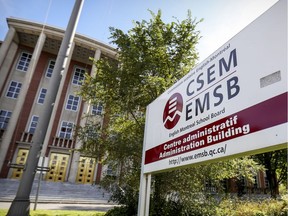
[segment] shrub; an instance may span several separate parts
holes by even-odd
[[[288,214],[288,210],[287,199],[275,200],[270,199],[262,200],[245,200],[229,199],[225,199],[227,200],[222,200],[220,204],[216,209],[217,216],[287,216]]]
[[[123,206],[121,207],[115,207],[107,212],[105,215],[106,216],[133,216],[129,214],[128,215],[128,211],[127,207]]]

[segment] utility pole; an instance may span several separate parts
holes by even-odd
[[[44,141],[50,118],[53,109],[58,108],[53,106],[56,98],[60,83],[63,72],[66,66],[66,61],[70,51],[76,30],[76,28],[80,15],[83,5],[84,0],[75,0],[74,7],[63,39],[58,53],[54,68],[45,99],[44,105],[34,134],[26,163],[23,172],[16,196],[13,201],[8,212],[7,216],[29,216],[30,208],[30,195],[39,159],[42,147]],[[47,149],[42,149],[45,151]]]

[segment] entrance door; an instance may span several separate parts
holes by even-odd
[[[62,182],[65,180],[66,172],[68,164],[69,159],[69,155],[56,153],[51,153],[50,159],[49,162],[49,166],[50,170],[47,174],[47,175],[46,179],[49,181],[58,182]]]
[[[76,182],[85,184],[88,183],[92,184],[93,183],[93,179],[95,167],[96,164],[95,159],[87,157],[80,157],[80,161],[79,162],[77,175],[76,180]]]
[[[29,151],[28,149],[19,149],[18,152],[16,160],[16,164],[21,165],[25,165],[25,164]],[[22,177],[23,169],[19,168],[14,168],[12,174],[12,178],[16,179],[20,179]]]

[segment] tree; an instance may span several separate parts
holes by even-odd
[[[191,15],[189,12],[187,20],[174,22],[170,24],[165,24],[161,19],[161,11],[156,15],[150,11],[152,16],[150,21],[135,22],[135,27],[130,30],[127,34],[118,29],[110,28],[112,43],[116,44],[118,48],[118,61],[103,59],[96,62],[97,70],[96,79],[89,76],[82,88],[82,94],[85,99],[100,100],[112,109],[117,108],[112,112],[130,113],[136,121],[135,114],[139,109],[143,109],[169,87],[189,71],[195,64],[198,55],[195,50],[195,46],[199,39],[199,32],[195,30],[197,22],[191,19]],[[97,98],[94,97],[97,92]]]
[[[150,11],[152,18],[148,21],[134,22],[134,27],[126,33],[118,29],[110,28],[112,43],[116,44],[118,52],[116,61],[105,57],[95,62],[97,70],[95,77],[87,75],[80,93],[84,100],[89,101],[93,104],[100,102],[104,104],[106,113],[109,117],[107,125],[103,132],[98,132],[108,134],[105,136],[105,144],[102,149],[108,152],[104,162],[114,164],[117,162],[118,173],[116,181],[120,188],[128,182],[134,189],[138,189],[142,154],[142,148],[145,120],[145,107],[179,79],[189,72],[199,57],[195,47],[200,37],[196,27],[199,22],[191,18],[191,14],[188,10],[187,19],[181,22],[176,19],[173,23],[165,24],[161,18],[161,10],[156,14]]]
[[[270,193],[272,198],[276,198],[279,193],[279,184],[282,183],[287,184],[287,149],[283,149],[281,150],[280,150],[268,152],[261,154],[255,155],[255,159],[261,164],[265,167],[267,179],[269,183],[269,187]]]

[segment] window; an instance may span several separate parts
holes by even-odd
[[[26,72],[28,70],[29,64],[31,60],[32,56],[32,54],[28,53],[22,52],[21,56],[18,62],[16,69],[21,71]]]
[[[22,83],[14,81],[11,81],[10,85],[7,91],[6,96],[10,98],[15,98],[15,100],[18,96],[22,85]]]
[[[59,134],[59,137],[67,139],[71,139],[72,135],[72,129],[74,125],[73,123],[64,121],[63,120]]]
[[[40,89],[42,90],[40,90],[37,103],[42,104],[44,104],[44,100],[47,92],[47,89],[43,88]]]
[[[93,123],[93,125],[88,125],[88,124],[84,127],[86,127],[86,134],[87,138],[91,139],[95,139],[94,140],[98,138],[98,130],[97,132],[98,126],[95,127]]]
[[[80,101],[80,97],[75,96],[73,95],[69,95],[69,96],[67,100],[66,109],[68,110],[77,111],[79,102]]]
[[[54,60],[50,60],[49,63],[49,64],[46,71],[46,77],[50,78],[52,75],[53,70],[55,66],[55,61]]]
[[[10,118],[12,114],[12,112],[5,110],[0,110],[0,128],[2,129],[6,129]]]
[[[113,169],[112,165],[108,165],[106,172],[107,175],[110,176],[116,176],[115,171]]]
[[[103,110],[103,107],[101,103],[98,103],[100,104],[94,105],[92,106],[92,110],[91,111],[92,115],[101,115]]]
[[[85,70],[80,68],[75,68],[75,70],[72,83],[78,85],[82,85],[82,82],[84,79]]]
[[[28,132],[31,134],[34,134],[36,128],[39,118],[39,116],[37,116],[33,115],[31,120]]]

